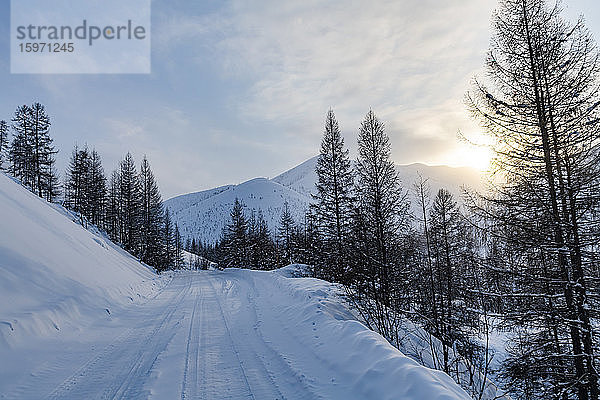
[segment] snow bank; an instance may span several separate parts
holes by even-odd
[[[280,273],[239,270],[225,270],[225,274],[232,274],[233,280],[238,276],[237,282],[252,281],[255,287],[255,295],[269,293],[268,299],[263,297],[256,304],[261,331],[266,341],[289,360],[290,367],[297,368],[297,374],[306,375],[306,371],[319,371],[315,365],[306,365],[303,360],[313,360],[316,354],[323,373],[307,378],[314,388],[314,392],[321,394],[326,398],[339,392],[338,385],[346,385],[354,394],[353,398],[420,400],[453,400],[471,398],[451,378],[442,372],[423,367],[390,345],[388,341],[356,320],[344,305],[338,294],[339,290],[335,285],[317,279],[307,278],[287,278]],[[284,327],[288,337],[275,336],[270,334],[281,330],[270,324],[278,324]],[[334,382],[325,371],[336,371],[339,381]],[[283,275],[292,270],[298,270],[298,265],[284,268]],[[306,352],[314,353],[312,357],[302,356]],[[296,352],[291,344],[296,342]],[[277,319],[272,315],[285,316]]]
[[[55,334],[65,329],[77,330],[91,320],[99,318],[108,318],[120,307],[153,295],[164,283],[165,278],[157,275],[99,233],[88,231],[68,217],[69,213],[60,206],[47,203],[13,181],[4,174],[0,174],[0,288],[0,343],[11,345],[31,335],[44,335]]]
[[[308,277],[311,275],[310,270],[310,266],[303,264],[290,264],[290,265],[277,269],[274,271],[280,275],[289,278],[295,278]]]

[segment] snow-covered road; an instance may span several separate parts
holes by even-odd
[[[355,321],[333,296],[330,284],[312,279],[287,279],[276,273],[235,270],[174,273],[172,280],[154,297],[143,303],[107,312],[106,318],[76,331],[36,341],[0,355],[9,362],[0,367],[2,398],[49,399],[363,399],[369,398],[450,399],[464,398],[461,390],[442,374],[419,366],[393,349],[377,335]]]
[[[303,381],[304,377],[295,375],[287,366],[286,360],[272,349],[261,335],[260,324],[252,301],[253,293],[247,281],[240,281],[220,272],[178,273],[159,295],[140,306],[131,308],[126,314],[112,317],[109,327],[92,326],[85,332],[78,333],[83,343],[66,345],[63,352],[58,352],[34,370],[10,393],[4,393],[4,397],[66,399],[131,399],[152,397],[175,399],[249,399],[318,398]],[[86,357],[81,351],[86,347],[90,349]]]

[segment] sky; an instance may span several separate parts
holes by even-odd
[[[102,157],[107,176],[129,150],[138,162],[146,154],[156,175],[164,198],[258,177],[273,177],[318,153],[327,109],[334,109],[353,159],[356,154],[356,138],[361,121],[370,108],[384,122],[392,143],[392,159],[399,164],[415,163],[485,168],[490,153],[484,148],[459,140],[459,131],[474,143],[485,143],[485,136],[465,110],[464,97],[474,76],[481,75],[490,35],[490,19],[497,0],[286,1],[152,0],[151,47],[151,74],[10,74],[10,1],[0,0],[0,119],[10,120],[17,106],[38,101],[46,106],[52,121],[51,133],[58,149],[57,168],[63,174],[74,144],[95,147]],[[600,39],[600,4],[595,0],[563,0],[564,15],[571,20],[582,14],[596,39]]]

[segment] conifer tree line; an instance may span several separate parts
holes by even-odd
[[[343,283],[365,320],[399,347],[403,340],[397,334],[404,318],[417,323],[432,336],[433,367],[444,370],[478,399],[483,393],[487,376],[515,399],[562,399],[597,400],[600,396],[599,380],[600,152],[600,65],[597,47],[581,18],[572,24],[563,18],[560,4],[537,0],[502,0],[493,16],[492,39],[486,63],[486,78],[475,81],[465,103],[493,141],[493,178],[488,192],[479,194],[465,192],[464,207],[445,188],[431,194],[426,178],[415,182],[400,182],[390,160],[390,144],[383,125],[370,110],[361,124],[358,136],[358,159],[351,164],[332,111],[328,112],[317,170],[319,179],[313,209],[318,256],[312,257],[315,276]],[[493,351],[489,347],[490,331],[505,332],[507,357],[492,370]],[[419,206],[416,215],[409,215],[405,202],[409,199]]]
[[[0,120],[0,169],[7,171],[33,192],[49,201],[55,201],[60,195],[60,185],[59,178],[54,166],[56,153],[50,133],[51,121],[43,105],[36,102],[30,106],[24,105],[17,108],[10,123],[4,120]],[[12,131],[12,140],[9,139],[9,135]]]
[[[51,202],[60,201],[68,209],[73,211],[82,225],[91,224],[106,232],[111,239],[140,260],[154,267],[159,271],[184,267],[183,240],[177,226],[169,216],[169,211],[164,209],[158,185],[146,156],[142,161],[138,170],[132,156],[129,152],[107,179],[99,153],[94,149],[75,145],[62,183],[55,168],[55,150],[50,132],[51,122],[44,106],[38,102],[30,106],[25,105],[18,107],[10,124],[0,120],[0,169],[5,170],[35,194]],[[12,132],[12,140],[8,137]]]
[[[144,156],[138,169],[131,153],[128,152],[107,180],[100,157],[94,149],[74,147],[65,176],[65,184],[64,205],[78,214],[84,223],[90,222],[106,232],[111,239],[140,260],[154,267],[159,271],[184,267],[183,252],[183,241],[177,225],[173,222],[168,210],[163,207],[162,198],[148,159]]]
[[[317,253],[311,248],[311,222],[309,217],[302,223],[295,222],[287,202],[284,203],[278,226],[275,232],[271,232],[264,218],[262,210],[245,210],[245,206],[240,200],[236,198],[227,222],[224,227],[219,241],[215,244],[209,244],[193,239],[187,243],[186,250],[193,254],[197,254],[205,259],[216,262],[220,268],[235,267],[269,270],[295,263],[303,263],[310,264],[313,256]]]
[[[426,178],[415,182],[400,182],[390,159],[390,144],[383,125],[370,110],[361,124],[358,135],[358,157],[352,166],[332,112],[328,112],[317,170],[318,182],[312,211],[315,217],[318,257],[313,257],[314,275],[343,283],[367,323],[400,347],[399,327],[406,318],[424,328],[441,346],[433,355],[432,366],[446,372],[478,399],[486,387],[480,376],[492,378],[515,399],[563,399],[596,400],[600,397],[599,374],[600,156],[600,65],[597,47],[581,18],[572,24],[563,18],[560,4],[538,0],[502,0],[493,16],[492,41],[486,62],[487,74],[483,80],[475,80],[472,91],[466,95],[466,104],[492,140],[494,178],[487,193],[465,193],[463,207],[445,188],[431,194]],[[505,332],[507,357],[495,369],[491,368],[490,330]],[[406,206],[407,199],[418,205],[420,212],[410,215]]]
[[[425,331],[430,348],[429,366],[445,371],[475,398],[482,397],[488,377],[515,399],[598,400],[600,361],[600,91],[598,49],[582,18],[572,23],[563,18],[560,4],[543,0],[500,0],[492,19],[492,36],[483,78],[475,79],[466,99],[467,107],[493,142],[493,180],[487,193],[466,193],[459,199],[443,188],[433,194],[425,176],[414,182],[401,182],[391,157],[391,143],[384,124],[370,109],[357,129],[357,159],[351,159],[333,109],[327,112],[316,171],[318,178],[313,201],[303,221],[295,221],[288,203],[284,204],[277,231],[271,232],[261,210],[249,210],[236,198],[218,244],[207,244],[191,238],[184,243],[168,209],[164,209],[158,187],[146,157],[138,168],[130,153],[107,178],[96,150],[74,147],[62,188],[54,164],[55,151],[49,134],[51,122],[42,104],[18,107],[11,122],[0,121],[0,165],[39,196],[55,202],[63,194],[65,206],[81,217],[82,222],[96,225],[135,256],[160,270],[183,267],[182,249],[227,267],[270,269],[293,263],[308,264],[312,276],[340,283],[365,322],[400,348],[406,339],[401,335],[407,320]],[[506,337],[506,358],[497,363],[489,341],[493,331]],[[419,206],[411,213],[409,203]]]

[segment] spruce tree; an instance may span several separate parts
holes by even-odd
[[[278,230],[278,238],[280,250],[282,251],[283,262],[286,264],[290,264],[294,263],[295,249],[294,236],[296,228],[296,224],[289,209],[289,205],[287,201],[284,201],[283,210],[280,219]]]
[[[316,184],[317,192],[313,197],[315,201],[311,206],[315,213],[317,226],[323,241],[323,246],[321,256],[318,260],[320,265],[318,269],[322,278],[342,282],[347,264],[347,245],[351,222],[350,213],[352,206],[352,193],[353,178],[350,159],[348,150],[344,148],[344,141],[340,131],[338,123],[332,110],[329,110],[326,117],[324,133],[321,145],[321,149],[316,168],[318,179]]]
[[[264,218],[262,210],[260,208],[257,213],[256,226],[256,250],[258,262],[256,266],[258,269],[265,270],[276,268],[276,253],[275,244],[273,240],[268,226]]]
[[[5,155],[8,145],[8,138],[9,128],[8,123],[4,120],[0,120],[0,170],[4,170],[4,165],[3,167],[5,156]]]
[[[224,267],[249,267],[248,236],[248,228],[246,219],[243,208],[243,204],[236,198],[232,209],[230,213],[230,220],[224,228],[221,247],[222,247]]]
[[[260,257],[258,250],[257,220],[256,212],[253,208],[248,219],[247,239],[248,247],[248,257],[249,267],[253,269],[259,269]]]
[[[160,192],[147,158],[144,156],[141,164],[139,177],[141,192],[141,227],[140,231],[141,241],[141,246],[140,251],[142,260],[148,264],[156,267],[160,263],[162,250],[161,232],[162,228],[163,208]]]

